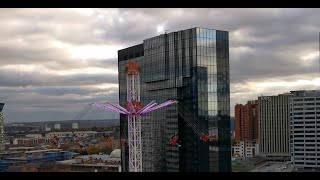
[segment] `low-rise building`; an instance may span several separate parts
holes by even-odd
[[[93,155],[79,156],[74,158],[74,159],[63,161],[59,161],[55,164],[65,165],[63,166],[67,165],[71,167],[71,171],[90,172],[121,172],[121,151],[120,149],[116,149],[112,151],[110,155],[101,154],[97,155]]]
[[[78,123],[72,123],[72,129],[78,129],[79,127]]]
[[[50,143],[51,138],[49,137],[43,137],[35,138],[31,137],[28,137],[24,138],[15,138],[13,141],[13,145],[36,145],[41,144]]]
[[[51,138],[55,136],[60,138],[61,137],[72,137],[73,135],[73,133],[71,132],[51,132],[49,133],[48,133],[44,136]]]
[[[26,138],[42,138],[42,134],[28,134],[27,133]]]
[[[53,137],[55,136],[60,138],[61,137],[74,137],[72,136],[81,137],[93,137],[98,133],[95,131],[77,131],[73,132],[51,132],[46,134],[46,137]]]
[[[77,131],[73,133],[75,136],[80,137],[90,137],[88,136],[92,137],[96,135],[98,133],[95,131]]]
[[[258,148],[256,148],[260,145],[256,144],[256,141],[252,140],[245,140],[243,141],[235,141],[233,146],[232,147],[233,156],[237,157],[241,157],[243,158],[248,157],[252,157],[257,155],[258,153]]]
[[[59,130],[61,129],[61,125],[59,124],[55,124],[54,127],[54,129]]]

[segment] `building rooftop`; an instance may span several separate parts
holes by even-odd
[[[46,133],[49,134],[72,134],[72,132],[49,132],[51,133]]]
[[[289,91],[295,96],[303,97],[306,96],[320,96],[320,90],[299,90],[297,91]]]
[[[98,133],[95,131],[76,131],[73,133]]]
[[[251,171],[252,172],[291,172],[293,171],[293,167],[291,166],[290,162],[267,162],[262,165],[258,167]]]
[[[60,151],[64,151],[61,149],[47,149],[45,150],[41,150],[27,151],[26,154],[31,153],[36,153],[47,152]]]
[[[9,148],[9,150],[27,150],[36,149],[33,147],[11,147],[13,148]]]

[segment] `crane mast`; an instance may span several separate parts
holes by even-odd
[[[140,72],[141,74],[140,67],[134,61],[130,61],[130,63],[126,65],[127,87],[127,102],[126,106],[127,110],[132,113],[127,115],[128,121],[128,134],[129,156],[129,172],[142,172],[142,165],[141,130],[141,117],[137,116],[135,112],[141,109],[140,94]],[[133,108],[130,107],[132,104]]]

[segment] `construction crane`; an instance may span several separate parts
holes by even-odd
[[[145,114],[167,106],[173,105],[178,103],[178,101],[169,100],[163,103],[158,104],[154,101],[150,102],[150,103],[143,107],[140,101],[140,78],[141,70],[140,66],[132,60],[126,65],[125,72],[126,72],[127,88],[127,102],[125,108],[115,104],[108,102],[105,103],[107,104],[90,103],[90,105],[99,108],[109,111],[121,114],[127,115],[128,121],[128,135],[129,157],[129,172],[142,172],[142,152],[141,129],[141,116]]]

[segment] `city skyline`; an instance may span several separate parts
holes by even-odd
[[[118,102],[118,84],[117,53],[120,49],[140,43],[141,39],[161,35],[166,29],[171,32],[192,27],[206,27],[229,31],[230,58],[231,116],[234,116],[233,106],[237,103],[244,103],[251,99],[256,99],[261,95],[275,95],[294,90],[311,89],[319,89],[320,85],[318,57],[320,23],[318,20],[320,9],[5,9],[0,9],[0,24],[4,27],[0,31],[0,96],[8,96],[4,110],[5,122],[28,121],[63,120],[72,119],[75,113],[80,112],[86,103],[107,101]],[[104,119],[116,117],[113,113],[104,112],[97,116]]]

